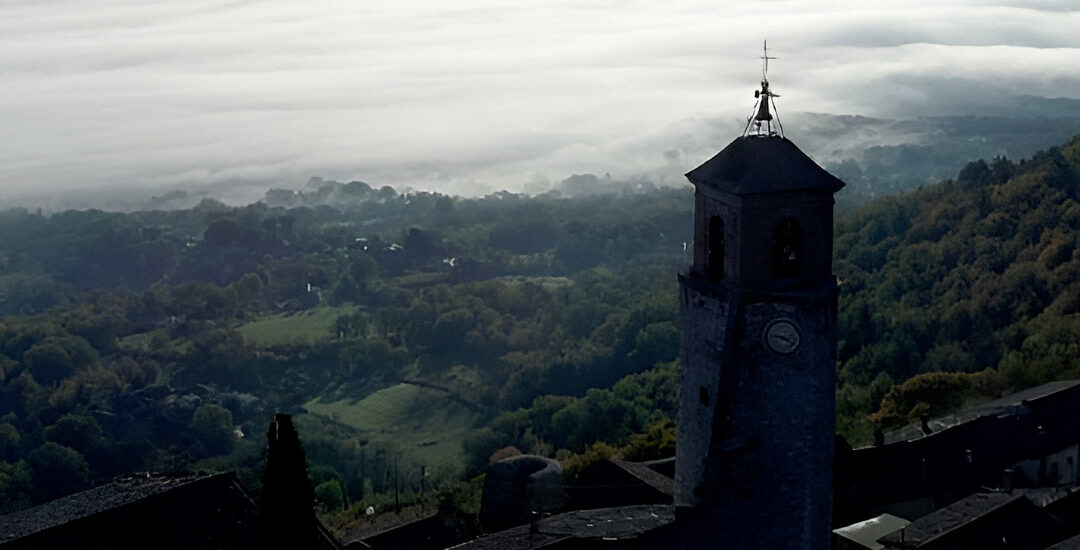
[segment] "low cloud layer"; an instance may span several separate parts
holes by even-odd
[[[0,197],[93,188],[167,188],[214,185],[297,185],[311,175],[469,194],[534,187],[583,171],[672,181],[741,131],[758,77],[761,39],[767,36],[776,59],[769,71],[782,113],[825,112],[887,117],[960,113],[1022,94],[1056,97],[1080,97],[1080,13],[1073,2],[897,2],[893,3],[785,1],[725,3],[697,0],[664,2],[554,0],[530,3],[408,1],[385,3],[351,1],[97,0],[64,1],[6,0],[0,10]]]

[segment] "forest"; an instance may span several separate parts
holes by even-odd
[[[237,470],[245,484],[258,492],[264,456],[266,426],[276,411],[294,413],[324,513],[348,515],[390,502],[396,486],[408,501],[457,491],[478,473],[493,453],[529,452],[558,457],[569,465],[616,449],[632,458],[656,458],[673,452],[680,338],[676,274],[690,263],[692,188],[643,188],[612,194],[495,194],[472,199],[313,179],[302,190],[271,189],[260,202],[235,208],[207,198],[192,209],[117,213],[94,210],[45,213],[16,208],[0,212],[0,513],[11,512],[139,470]],[[953,179],[873,201],[836,218],[834,270],[840,282],[837,428],[851,444],[867,443],[875,426],[886,429],[1047,381],[1080,376],[1080,138],[1018,162],[1000,157],[968,163]]]

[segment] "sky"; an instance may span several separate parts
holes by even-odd
[[[1080,1],[869,1],[545,0],[530,2],[457,1],[279,0],[3,0],[0,4],[0,198],[103,189],[173,189],[189,187],[299,187],[311,176],[460,194],[543,189],[575,173],[593,173],[671,183],[742,132],[760,76],[761,41],[768,39],[772,60],[768,74],[782,120],[798,121],[798,112],[900,117],[955,113],[1020,94],[1079,98],[1080,88]],[[789,122],[784,128],[795,141],[814,140]]]

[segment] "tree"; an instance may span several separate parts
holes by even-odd
[[[886,393],[882,401],[880,410],[872,416],[871,420],[887,427],[920,420],[923,417],[937,417],[951,412],[961,407],[967,399],[973,397],[977,388],[983,391],[993,391],[995,387],[983,383],[985,379],[992,376],[992,372],[972,374],[936,372],[917,375],[900,384],[895,386]]]
[[[975,186],[979,186],[984,185],[990,182],[992,173],[990,168],[982,158],[976,161],[970,162],[960,171],[958,178],[958,182],[964,185]]]
[[[71,357],[63,347],[54,341],[45,341],[34,345],[29,349],[23,357],[24,362],[36,379],[45,384],[54,384],[69,376],[74,372],[75,366]]]
[[[85,489],[88,483],[89,473],[89,466],[84,457],[75,450],[54,442],[46,442],[28,455],[28,463],[33,481],[33,497],[36,502],[44,502]]]
[[[232,415],[229,410],[216,404],[208,403],[198,408],[193,415],[190,427],[195,434],[204,445],[209,453],[217,455],[231,452],[236,439]]]
[[[31,474],[25,461],[20,461],[12,464],[0,460],[0,515],[11,513],[26,508],[30,503],[30,495],[32,487]]]
[[[628,444],[623,453],[623,457],[628,460],[639,461],[657,460],[674,456],[676,448],[676,441],[677,437],[676,428],[672,420],[654,422],[648,426],[645,432],[631,435]]]
[[[484,427],[469,432],[463,440],[463,449],[466,460],[466,473],[473,474],[481,472],[488,462],[488,459],[495,450],[499,448],[504,439],[489,427]]]
[[[267,435],[268,441],[267,456],[263,479],[263,491],[260,510],[264,532],[261,547],[288,549],[312,547],[313,539],[317,534],[317,526],[314,511],[315,493],[308,475],[306,457],[296,429],[293,425],[291,415],[278,413],[270,424]]]
[[[314,492],[316,501],[324,512],[331,511],[340,511],[344,506],[344,493],[339,482],[335,478],[321,483],[315,487]]]
[[[334,329],[338,336],[349,338],[353,338],[366,335],[371,322],[370,316],[360,310],[355,312],[339,315],[335,320],[334,325]]]
[[[358,252],[349,257],[348,273],[352,278],[356,284],[362,288],[366,288],[366,283],[370,280],[378,277],[378,264],[370,255]]]
[[[228,329],[213,329],[199,334],[192,338],[192,350],[189,360],[203,369],[202,373],[209,373],[213,376],[220,377],[225,372],[237,370],[248,357],[250,349],[246,344],[242,336],[234,330]]]
[[[442,254],[443,246],[441,240],[438,235],[432,232],[413,227],[408,230],[403,240],[403,247],[405,251],[413,261],[422,263],[434,257]]]
[[[75,414],[66,414],[45,430],[46,436],[49,440],[74,449],[80,452],[85,453],[95,448],[101,443],[103,432],[100,426],[93,418],[87,416]]]
[[[247,273],[235,282],[231,284],[229,288],[234,292],[241,309],[248,308],[252,308],[258,305],[258,300],[262,286],[262,282],[256,274],[252,273]]]
[[[8,381],[0,393],[4,397],[3,401],[8,409],[20,416],[26,416],[36,413],[45,401],[48,395],[47,391],[39,385],[32,374],[27,370],[23,370],[16,376]]]
[[[13,459],[17,454],[21,437],[16,427],[9,423],[5,422],[0,424],[0,461]]]
[[[640,330],[635,337],[635,346],[628,356],[630,372],[639,372],[652,368],[657,362],[674,360],[678,355],[680,342],[680,331],[672,322],[665,321],[649,324]]]

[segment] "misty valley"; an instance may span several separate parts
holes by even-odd
[[[277,411],[291,413],[304,449],[321,519],[338,532],[441,504],[475,515],[481,474],[490,460],[525,453],[558,459],[569,482],[601,459],[656,460],[674,455],[681,333],[676,274],[690,263],[693,250],[692,192],[688,187],[606,186],[602,179],[578,178],[572,186],[533,195],[503,192],[472,198],[316,179],[300,190],[272,189],[259,201],[237,208],[209,198],[178,209],[36,211],[17,207],[0,212],[0,513],[11,513],[139,471],[236,471],[242,484],[258,494],[263,478],[266,427]],[[962,166],[949,179],[931,184],[915,170],[867,193],[883,177],[848,160],[833,172],[853,185],[838,195],[833,267],[839,282],[837,428],[848,444],[869,445],[876,429],[892,429],[1050,381],[1080,377],[1080,139],[1075,138],[1022,158],[949,156],[942,164]],[[865,165],[893,172],[919,151],[878,151]]]

